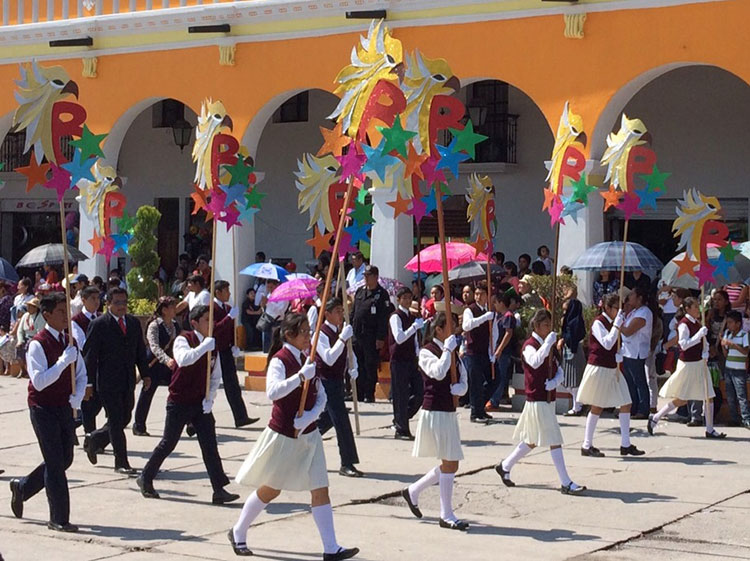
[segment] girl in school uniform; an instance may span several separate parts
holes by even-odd
[[[440,489],[440,515],[439,524],[441,528],[467,531],[470,524],[457,518],[452,510],[452,497],[455,474],[463,457],[454,398],[465,394],[468,387],[467,374],[454,352],[457,347],[456,335],[448,332],[446,312],[438,312],[432,320],[425,340],[430,341],[419,351],[418,362],[424,384],[424,396],[412,456],[417,457],[434,457],[441,461],[441,465],[435,467],[420,479],[402,491],[402,495],[413,515],[418,518],[423,518],[418,506],[419,496],[423,490],[437,483]],[[449,372],[453,357],[460,372],[459,382],[451,384]],[[458,321],[454,314],[454,325],[458,331]]]
[[[639,456],[645,454],[630,443],[630,414],[632,402],[626,380],[619,371],[616,356],[619,330],[624,321],[624,314],[619,310],[619,296],[615,293],[609,293],[602,298],[603,313],[596,317],[591,328],[588,361],[578,395],[581,402],[591,406],[586,423],[584,440],[581,450],[581,456],[604,457],[604,453],[592,445],[597,422],[604,408],[618,407],[621,439],[620,456]]]
[[[561,493],[575,495],[583,493],[586,488],[573,482],[568,475],[561,446],[563,441],[555,412],[555,389],[562,381],[563,373],[553,353],[551,367],[548,358],[553,351],[558,335],[552,330],[551,315],[546,309],[536,311],[531,321],[532,333],[522,346],[522,361],[524,370],[526,401],[514,433],[514,439],[521,441],[510,455],[494,468],[508,488],[516,485],[510,478],[510,472],[517,462],[537,446],[548,446],[561,483]],[[548,377],[551,369],[557,373],[553,379]]]
[[[304,314],[288,314],[274,334],[269,356],[266,379],[266,394],[273,402],[271,420],[236,475],[236,482],[256,488],[245,503],[237,523],[229,530],[228,537],[236,556],[250,556],[253,552],[246,546],[246,534],[252,522],[281,491],[310,491],[312,514],[324,547],[323,561],[336,561],[351,558],[360,551],[356,548],[343,548],[337,542],[334,529],[333,514],[329,499],[327,470],[321,437],[315,422],[325,407],[327,397],[320,381],[315,375],[316,365],[308,361],[305,353],[310,349],[310,334],[308,320]],[[302,386],[307,379],[311,381],[302,416],[297,417],[297,413],[302,394]]]
[[[700,324],[700,307],[698,299],[689,296],[682,303],[681,310],[684,315],[678,322],[678,342],[680,349],[679,359],[675,370],[661,389],[659,395],[671,401],[655,414],[649,416],[647,427],[649,434],[653,435],[654,428],[663,416],[692,400],[698,401],[705,400],[705,437],[711,439],[725,439],[726,434],[717,432],[713,426],[713,400],[715,393],[706,361],[708,357],[708,343],[706,337],[708,329]]]

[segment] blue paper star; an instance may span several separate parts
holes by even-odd
[[[449,169],[455,178],[458,178],[459,174],[459,164],[464,161],[468,160],[470,156],[464,152],[453,152],[456,144],[456,137],[454,137],[448,147],[440,145],[436,145],[438,151],[441,157],[440,161],[436,168],[437,170],[444,169]]]
[[[81,160],[82,156],[81,148],[75,150],[72,161],[61,165],[61,167],[67,171],[71,175],[70,184],[71,187],[75,186],[80,180],[85,179],[94,182],[95,180],[91,170],[95,161],[94,159],[89,159]]]
[[[386,168],[399,162],[398,158],[390,155],[381,153],[384,145],[385,139],[383,139],[377,148],[372,148],[365,144],[361,145],[367,159],[361,169],[362,173],[373,171],[376,173],[380,180],[384,182],[386,177]]]
[[[562,200],[564,204],[563,212],[561,213],[561,217],[570,216],[573,221],[577,223],[578,218],[577,213],[582,210],[586,207],[586,205],[570,198],[566,198]]]
[[[129,241],[131,240],[132,236],[131,234],[123,234],[117,233],[110,236],[114,243],[114,252],[121,250],[126,253],[128,252]]]
[[[661,196],[662,192],[655,190],[650,190],[647,188],[635,190],[635,193],[640,197],[640,202],[638,208],[642,209],[649,205],[653,210],[657,209],[656,204],[657,199]]]
[[[254,214],[258,212],[260,209],[256,207],[245,207],[240,210],[239,215],[237,219],[238,221],[243,222],[252,223]]]
[[[228,186],[222,185],[219,186],[226,194],[226,205],[230,204],[236,200],[240,199],[244,195],[247,190],[247,186],[240,183]]]
[[[371,241],[367,235],[371,228],[372,228],[372,224],[360,224],[355,221],[352,225],[344,228],[345,231],[350,234],[351,238],[350,243],[353,245],[361,241],[369,243]]]
[[[714,278],[717,276],[721,276],[728,280],[729,280],[729,270],[733,263],[724,259],[722,255],[720,257],[713,259],[709,259],[709,263],[715,268],[714,274]]]
[[[437,201],[435,196],[435,192],[434,190],[419,200],[425,203],[425,209],[424,211],[425,215],[431,214],[432,212],[436,210],[437,205]],[[443,202],[448,197],[444,195],[442,198]]]

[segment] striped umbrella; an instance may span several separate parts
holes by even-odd
[[[616,271],[621,270],[623,242],[619,241],[598,243],[586,250],[575,262],[570,268],[574,270],[599,271],[605,270]],[[637,243],[627,242],[626,247],[624,271],[657,271],[663,267],[661,261],[647,248]]]
[[[34,267],[46,265],[58,265],[63,263],[64,257],[63,244],[56,243],[54,244],[46,244],[35,248],[31,250],[20,259],[16,265],[16,268],[27,267]],[[75,263],[87,260],[90,258],[73,246],[68,245],[67,248],[69,262]]]

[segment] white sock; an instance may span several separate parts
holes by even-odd
[[[625,413],[621,411],[619,414],[619,418],[621,438],[621,447],[627,448],[631,445],[630,436],[630,419],[631,415],[630,412]]]
[[[592,446],[593,442],[594,435],[597,423],[599,419],[599,415],[596,415],[591,412],[588,412],[585,428],[585,435],[584,440],[582,446],[584,449],[588,449]]]
[[[665,415],[676,409],[678,407],[671,401],[666,405],[653,416],[653,421],[655,424],[658,423],[661,418]]]
[[[563,486],[569,486],[572,482],[567,472],[564,460],[562,448],[552,448],[550,452],[559,477],[560,481]]]
[[[253,492],[247,499],[241,511],[239,518],[233,528],[234,539],[236,544],[246,543],[246,536],[250,526],[260,513],[264,510],[267,505],[258,497],[257,492]]]
[[[423,490],[438,483],[440,475],[440,468],[436,466],[417,481],[408,487],[408,491],[412,502],[415,506],[418,505],[419,496]]]
[[[331,554],[336,553],[341,549],[336,539],[333,521],[333,514],[331,506],[329,502],[328,504],[312,507],[312,514],[320,535],[324,549],[324,553]]]
[[[443,473],[441,472],[439,476],[440,500],[440,515],[443,520],[450,521],[455,521],[456,519],[452,509],[452,497],[455,474],[453,473]]]
[[[575,412],[579,412],[582,408],[583,404],[578,401],[577,400],[578,389],[579,388],[575,387],[574,388],[570,388],[570,392],[572,397],[573,405],[573,409]]]
[[[505,471],[510,472],[517,462],[530,452],[532,449],[529,445],[524,442],[520,442],[511,454],[502,462],[502,466]]]
[[[714,431],[713,420],[713,411],[714,409],[712,401],[704,402],[705,429],[707,433],[711,433]]]

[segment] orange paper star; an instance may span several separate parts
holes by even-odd
[[[402,198],[400,193],[397,193],[397,197],[395,201],[386,202],[388,203],[386,204],[394,208],[394,218],[398,217],[400,214],[404,214],[408,211],[411,200],[410,198]]]
[[[544,188],[544,202],[542,210],[544,211],[551,207],[555,201],[557,197],[553,190],[549,188]]]
[[[331,240],[332,234],[324,232],[322,234],[316,224],[314,227],[314,237],[305,242],[314,249],[314,254],[316,258],[325,250],[331,251],[332,247]]]
[[[213,213],[207,208],[208,203],[207,196],[207,192],[202,190],[196,185],[194,185],[194,192],[190,196],[193,200],[195,204],[193,210],[191,214],[196,215],[202,208],[207,213],[206,221],[210,221],[213,217]]]
[[[32,148],[30,162],[28,166],[15,168],[15,171],[24,175],[27,179],[26,188],[26,192],[28,192],[37,185],[44,185],[47,180],[47,173],[49,169],[49,163],[37,164]]]
[[[619,204],[620,200],[620,195],[618,191],[617,192],[611,184],[608,191],[600,191],[599,194],[605,199],[604,206],[604,211],[607,211],[610,207],[615,207]]]
[[[683,259],[679,261],[675,260],[674,262],[678,267],[678,278],[684,275],[695,276],[694,268],[699,264],[699,262],[691,259],[687,252],[686,252]]]
[[[488,241],[482,238],[478,239],[474,242],[469,245],[471,245],[476,249],[477,253],[480,253],[485,252],[486,249],[488,244]]]
[[[416,175],[420,178],[424,179],[424,173],[421,169],[422,164],[427,160],[428,156],[427,154],[418,154],[411,142],[408,147],[408,153],[407,158],[405,161],[406,167],[405,165],[404,177],[407,178],[411,177],[412,175]]]
[[[351,139],[342,134],[342,125],[340,121],[332,130],[324,127],[319,127],[321,133],[324,139],[324,143],[316,154],[319,157],[329,153],[331,153],[335,156],[341,156],[343,148],[349,145]]]
[[[93,253],[97,254],[101,251],[105,237],[99,235],[97,231],[95,230],[92,238],[88,240],[92,247]]]

